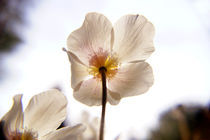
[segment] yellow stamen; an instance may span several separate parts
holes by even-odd
[[[112,78],[116,73],[119,67],[118,61],[116,57],[113,56],[115,55],[109,55],[108,57],[106,53],[101,53],[103,54],[96,55],[92,57],[90,61],[89,74],[93,75],[94,77],[99,78],[101,79],[101,75],[99,70],[102,66],[103,67],[106,69],[106,75],[108,79]]]
[[[16,132],[10,133],[7,137],[8,140],[38,140],[35,136],[34,138],[34,134],[30,132],[26,131],[22,133],[20,132]]]

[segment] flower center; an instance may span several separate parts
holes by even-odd
[[[102,53],[100,53],[97,55],[92,56],[89,62],[90,67],[89,68],[89,73],[95,77],[97,78],[101,78],[100,70],[103,69],[107,70],[106,71],[106,76],[109,80],[111,78],[116,74],[119,67],[119,64],[116,56],[114,55],[108,55],[108,53],[104,52]]]
[[[31,133],[27,131],[23,133],[17,132],[10,133],[10,135],[6,138],[9,140],[39,140],[35,137],[34,137],[33,133]]]

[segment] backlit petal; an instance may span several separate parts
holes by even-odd
[[[71,63],[71,85],[73,89],[77,87],[76,86],[84,80],[89,74],[88,69],[84,64],[79,61],[79,60],[75,55],[68,51],[67,53],[70,61]]]
[[[117,73],[108,83],[108,88],[112,91],[118,93],[122,97],[132,96],[141,94],[146,92],[152,85],[154,80],[153,79],[153,74],[152,69],[148,63],[144,62],[140,62],[136,63],[129,63],[124,65],[119,69]]]
[[[140,61],[147,59],[152,53],[154,50],[153,40],[154,34],[154,27],[151,22],[148,21],[144,16],[138,15],[126,15],[119,19],[114,26],[114,40],[113,51],[119,55],[119,61],[123,62]]]
[[[81,28],[78,29],[70,34],[67,40],[67,42],[68,50],[77,56],[84,64],[89,65],[89,61],[91,57],[98,54],[98,52],[110,52],[110,48],[112,37],[112,26],[109,20],[104,16],[100,14],[96,13],[90,13],[86,15],[85,20]]]
[[[82,82],[78,87],[74,89],[74,95],[75,99],[76,99],[81,102],[87,105],[92,106],[96,105],[97,106],[101,105],[102,99],[102,84],[100,79],[96,78],[91,78],[93,79],[89,79]],[[107,90],[107,102],[108,102],[113,105],[115,105],[119,103],[120,99],[121,99],[120,94],[114,92],[108,89]]]
[[[85,126],[80,124],[78,125],[77,125],[73,127],[66,127],[56,130],[53,132],[52,132],[41,138],[41,140],[78,140],[78,137],[84,132],[85,128]]]
[[[81,102],[85,104],[90,106],[97,105],[101,105],[102,89],[101,85],[101,81],[99,79],[93,78],[91,79],[89,79],[82,82],[80,86],[75,89],[74,90],[74,94],[73,94],[75,98],[76,99]]]
[[[15,95],[13,99],[13,105],[9,112],[4,115],[1,120],[4,124],[4,128],[6,132],[6,133],[18,131],[21,131],[23,126],[23,118],[22,105],[21,98],[22,100],[22,96],[21,94],[19,95]]]
[[[65,96],[62,93],[55,89],[52,89],[37,95],[33,96],[24,112],[24,127],[25,127],[30,130],[32,130],[39,133],[37,134],[40,136],[45,135],[51,131],[56,130],[61,123],[65,120],[66,116],[66,112],[67,100]]]
[[[112,105],[116,105],[120,102],[121,96],[119,93],[111,91],[112,90],[107,89],[108,95],[107,93],[107,98],[108,102]]]

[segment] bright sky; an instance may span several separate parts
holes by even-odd
[[[147,133],[157,122],[159,113],[179,103],[191,103],[208,104],[210,97],[210,62],[209,64],[210,56],[209,54],[210,50],[210,23],[207,18],[210,15],[209,0],[147,0],[144,1],[136,0],[61,0],[47,0],[38,2],[28,15],[29,24],[25,28],[22,34],[25,41],[16,52],[6,57],[3,64],[8,74],[5,80],[0,83],[0,117],[8,111],[12,103],[12,96],[19,93],[24,93],[23,101],[25,106],[30,98],[34,95],[50,88],[58,85],[63,89],[63,93],[69,98],[69,113],[68,120],[71,121],[72,125],[80,123],[81,112],[84,110],[88,111],[93,116],[100,116],[101,112],[101,107],[89,107],[82,104],[75,100],[72,95],[72,90],[70,86],[70,66],[67,56],[61,49],[66,46],[66,39],[71,32],[82,25],[86,13],[95,11],[104,14],[113,23],[122,16],[126,14],[142,14],[148,18],[154,25],[156,29],[155,44],[156,51],[148,60],[154,71],[155,82],[151,89],[146,94],[138,96],[122,99],[119,105],[115,106],[108,105],[106,115],[106,140],[114,139],[120,132],[124,135],[133,135],[139,138],[145,137]]]

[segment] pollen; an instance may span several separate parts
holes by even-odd
[[[102,53],[100,53],[96,55],[92,56],[89,62],[89,74],[92,75],[97,78],[101,78],[100,69],[101,67],[102,69],[102,67],[106,69],[106,76],[109,80],[110,79],[117,73],[119,66],[118,60],[116,56],[114,55],[108,55],[108,53],[104,52]]]
[[[39,140],[35,137],[34,137],[33,133],[27,132],[29,131],[27,131],[23,133],[17,132],[13,133],[15,132],[12,133],[8,136],[7,137],[8,140]]]

